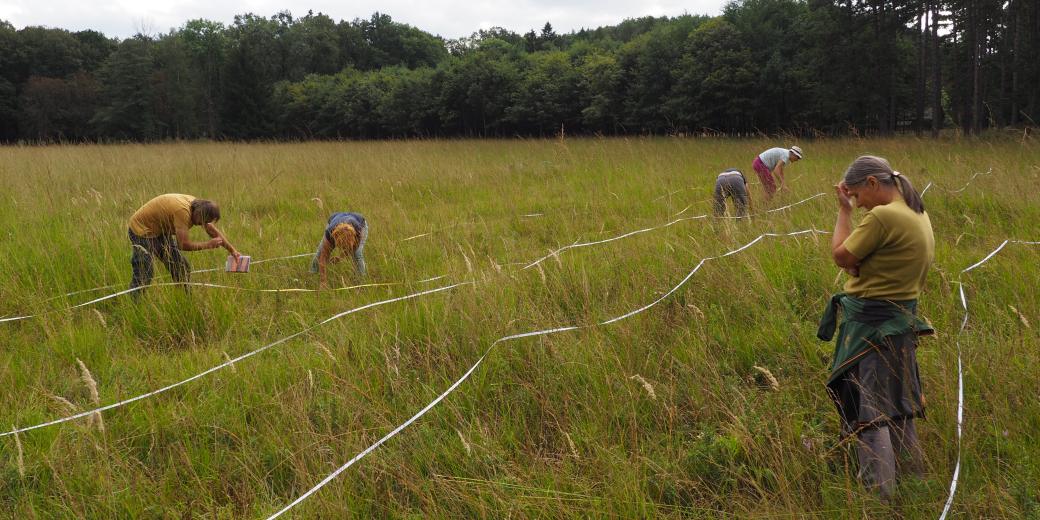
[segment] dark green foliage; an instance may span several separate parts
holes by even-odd
[[[158,125],[153,108],[156,101],[154,82],[155,65],[154,58],[154,41],[144,36],[138,36],[122,42],[98,72],[101,85],[101,104],[93,120],[103,134],[119,139],[145,140],[160,137]]]
[[[955,126],[970,134],[987,128],[1033,125],[1040,115],[1040,61],[1031,58],[1040,52],[1040,4],[1031,0],[993,1],[941,0],[928,1],[734,0],[715,18],[688,15],[629,19],[612,26],[559,33],[550,22],[521,34],[499,27],[479,30],[468,37],[448,40],[394,20],[386,13],[341,22],[319,12],[297,17],[286,11],[267,17],[249,13],[237,16],[231,25],[200,19],[152,39],[138,36],[119,43],[97,32],[28,27],[19,30],[0,20],[0,141],[73,139],[264,138],[371,138],[428,136],[542,136],[564,134],[666,134],[707,133],[879,134]]]

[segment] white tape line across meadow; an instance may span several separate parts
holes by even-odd
[[[261,264],[267,262],[298,258],[309,256],[313,256],[314,253],[305,253],[300,254],[264,259],[253,261],[252,265]],[[123,284],[112,284],[103,286],[71,292],[63,295],[65,297],[91,292],[96,292],[102,290],[118,287]],[[195,274],[212,272],[224,270],[223,267],[195,270],[191,271],[191,274]],[[169,275],[162,275],[155,277],[160,279],[169,277]]]
[[[107,300],[146,289],[150,287],[179,286],[186,287],[199,287],[225,289],[249,292],[270,293],[301,293],[350,290],[369,287],[399,285],[395,282],[363,284],[324,290],[301,288],[259,289],[200,282],[162,282],[145,286],[141,286],[121,291],[65,308],[56,309],[39,314],[0,318],[0,323],[24,320],[58,312],[69,311],[75,309],[92,305]],[[428,281],[443,278],[442,276],[423,281]]]
[[[356,455],[298,498],[268,518],[270,520],[280,516],[305,500],[338,476],[344,471],[416,421],[450,394],[476,370],[499,343],[522,338],[541,336],[607,325],[617,322],[645,311],[661,302],[680,288],[708,261],[730,256],[745,250],[766,237],[785,237],[809,234],[830,234],[827,232],[814,229],[808,229],[789,233],[765,233],[741,247],[720,255],[703,258],[677,285],[660,297],[649,304],[617,317],[591,325],[568,326],[510,335],[495,340],[478,360],[459,378],[442,393],[406,421],[398,426],[361,452]]]
[[[555,257],[566,250],[579,248],[602,244],[615,241],[635,235],[666,228],[683,221],[703,219],[711,218],[708,215],[705,214],[696,216],[677,218],[665,224],[637,230],[626,233],[612,238],[590,242],[576,243],[558,248],[546,255],[526,265],[522,270],[528,269],[537,265],[550,258]],[[817,194],[792,204],[766,211],[758,214],[741,217],[719,217],[717,218],[740,219],[744,219],[758,215],[782,211],[796,206],[825,195],[824,193],[817,193]]]
[[[964,315],[955,340],[957,351],[958,393],[958,401],[956,418],[957,426],[957,454],[955,466],[949,488],[949,494],[939,520],[945,520],[953,502],[960,476],[963,422],[964,402],[964,382],[962,360],[961,337],[967,325],[969,317],[969,311],[963,283],[958,279],[957,283],[959,287],[958,292]],[[997,254],[1009,244],[1038,245],[1040,241],[1025,241],[1008,239],[1004,241],[995,249],[978,262],[962,270],[959,275],[963,275],[983,265]]]
[[[975,172],[965,184],[965,185],[958,189],[954,190],[946,190],[950,193],[958,193],[963,192],[978,176],[985,175],[989,175],[992,171],[992,167],[988,171],[984,172]],[[934,182],[930,182],[920,191],[919,196],[924,197],[925,193],[933,186]]]
[[[614,241],[638,234],[666,228],[683,221],[709,218],[708,215],[678,218],[661,225],[629,232],[613,238],[598,241],[574,244],[557,249],[520,269],[525,270],[538,264],[549,258],[553,257],[568,249],[592,246]],[[51,311],[44,314],[62,311],[67,311],[95,304],[113,298],[134,292],[143,289],[139,287],[121,291],[72,306]],[[818,193],[812,196],[797,202],[763,212],[758,214],[766,214],[782,211],[799,205],[825,195],[824,193]],[[155,283],[154,286],[173,285],[190,285],[202,287],[235,289],[234,287],[192,282]],[[254,265],[266,262],[312,256],[313,252],[253,261]],[[0,323],[19,321],[34,318],[37,314],[0,318]],[[268,290],[253,290],[259,292],[316,292],[315,290],[301,289],[272,289]],[[66,297],[72,295],[112,288],[118,285],[109,285],[65,294]],[[214,268],[192,271],[192,274],[218,271],[224,268]],[[423,283],[440,279],[445,276],[425,279],[417,283]],[[407,241],[424,235],[417,235],[401,241]],[[719,217],[726,218],[742,219],[747,217]]]
[[[295,333],[229,360],[183,380],[140,395],[101,407],[32,426],[21,428],[16,428],[0,434],[3,437],[50,426],[74,420],[122,406],[160,394],[232,365],[237,362],[253,356],[280,344],[290,340],[340,318],[366,309],[449,290],[460,286],[473,284],[473,282],[464,282],[371,303],[339,313]]]

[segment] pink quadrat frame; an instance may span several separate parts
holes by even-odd
[[[228,255],[225,267],[226,272],[238,272],[243,273],[248,272],[251,262],[251,256],[241,255],[237,261],[233,256]]]

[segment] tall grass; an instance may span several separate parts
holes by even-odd
[[[567,243],[602,239],[688,215],[708,213],[715,174],[730,165],[749,170],[753,156],[773,142],[744,140],[652,139],[588,139],[559,141],[446,141],[274,144],[186,144],[1,148],[0,156],[0,316],[47,312],[99,295],[52,296],[130,280],[126,218],[158,192],[185,192],[219,201],[225,218],[218,224],[240,250],[259,259],[313,251],[329,210],[360,211],[372,222],[367,254],[371,281],[401,284],[335,292],[272,294],[209,289],[150,288],[137,303],[126,297],[0,327],[0,424],[27,426],[157,389],[307,327],[342,310],[443,284],[473,279],[477,284],[348,316],[182,388],[104,413],[104,430],[83,420],[0,438],[0,516],[24,518],[257,518],[273,513],[417,411],[457,379],[499,336],[560,326],[597,323],[647,304],[677,284],[701,258],[727,252],[766,232],[832,228],[836,210],[831,196],[746,221],[695,220],[593,247],[573,249],[526,271],[518,268]],[[788,171],[791,190],[767,205],[754,185],[756,210],[775,207],[828,191],[857,154],[884,155],[920,189],[934,181],[925,199],[937,236],[937,259],[921,309],[940,332],[918,350],[929,413],[919,426],[929,465],[926,479],[901,482],[897,499],[883,505],[858,485],[853,453],[838,441],[837,417],[822,387],[832,346],[814,339],[818,314],[837,285],[827,237],[768,238],[737,255],[709,262],[676,294],[646,312],[609,326],[501,344],[469,380],[439,406],[294,510],[306,518],[411,516],[436,517],[859,517],[872,513],[931,519],[942,508],[956,455],[957,365],[954,338],[963,314],[956,296],[958,273],[1008,238],[1040,238],[1040,150],[1035,141],[993,140],[839,140],[802,143],[807,157]],[[1040,518],[1040,432],[1037,247],[1009,246],[986,265],[964,276],[972,316],[962,340],[967,382],[962,478],[953,510],[969,518]],[[256,265],[250,274],[201,273],[193,279],[252,288],[316,287],[308,257]],[[221,251],[187,253],[196,269],[223,265]],[[348,264],[333,269],[333,286],[355,284]],[[993,169],[957,194],[973,173]]]

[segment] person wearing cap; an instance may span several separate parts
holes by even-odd
[[[837,338],[826,388],[837,407],[843,436],[856,435],[860,480],[886,500],[893,495],[897,472],[923,473],[923,456],[913,419],[924,417],[924,402],[916,357],[918,337],[935,333],[929,324],[917,316],[918,299],[924,288],[935,250],[932,226],[922,200],[906,176],[894,170],[884,158],[862,155],[849,166],[841,183],[837,185],[838,215],[832,239],[832,259],[850,275],[844,286],[844,292],[834,295],[826,308],[817,334],[820,339],[830,342],[837,326]],[[854,228],[851,220],[854,205],[867,210]],[[840,309],[842,319],[839,327],[836,319]]]
[[[367,274],[363,252],[369,229],[365,218],[357,213],[339,212],[333,214],[328,220],[324,233],[312,261],[311,272],[320,274],[320,287],[325,288],[327,284],[327,265],[337,263],[348,255],[352,256],[358,274],[363,277]],[[333,255],[336,248],[341,252],[337,255]]]
[[[739,218],[747,216],[751,201],[746,179],[741,171],[735,168],[731,168],[724,171],[717,176],[714,191],[713,207],[716,218],[725,215],[726,207],[725,198],[731,198],[733,203],[735,216]]]
[[[191,267],[180,251],[195,251],[223,247],[237,260],[241,255],[214,224],[220,219],[220,208],[216,203],[185,194],[164,194],[153,198],[138,209],[129,219],[128,236],[133,249],[131,261],[133,273],[130,288],[132,289],[149,284],[154,274],[153,257],[157,257],[165,265],[175,282],[188,282]],[[193,242],[189,236],[189,229],[195,226],[202,226],[211,239],[204,242]]]
[[[784,166],[802,159],[803,152],[800,147],[793,145],[790,149],[777,147],[771,148],[759,154],[753,162],[753,168],[761,181],[765,190],[767,199],[772,197],[778,190],[784,188]]]

